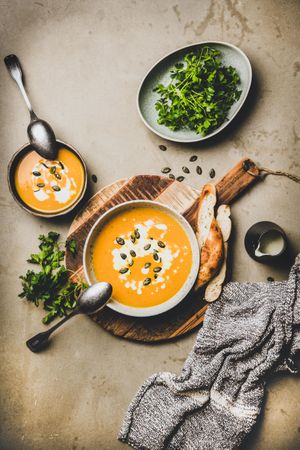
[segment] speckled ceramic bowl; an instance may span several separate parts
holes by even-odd
[[[218,41],[204,41],[199,43],[194,44],[178,49],[159,60],[149,71],[143,80],[138,91],[137,100],[137,107],[141,118],[147,127],[155,133],[163,138],[176,142],[189,143],[201,141],[209,138],[219,133],[230,123],[240,110],[248,95],[252,80],[252,69],[248,57],[237,47],[229,43]],[[161,83],[165,85],[170,82],[170,70],[176,63],[181,62],[185,54],[191,51],[199,49],[204,46],[209,46],[218,49],[222,55],[222,60],[226,65],[230,65],[236,68],[239,74],[241,82],[239,86],[242,92],[239,100],[232,105],[228,115],[228,119],[218,128],[205,136],[198,134],[191,130],[186,129],[175,131],[171,130],[165,126],[157,123],[158,114],[155,108],[155,103],[159,99],[159,95],[153,90],[157,84]]]
[[[148,207],[160,210],[173,217],[181,226],[185,232],[189,240],[192,251],[192,266],[190,272],[186,281],[180,290],[173,297],[158,305],[151,307],[140,308],[127,306],[113,299],[106,305],[119,313],[131,316],[140,317],[147,317],[157,315],[165,312],[176,306],[180,302],[184,299],[191,289],[195,281],[198,274],[200,260],[198,243],[195,234],[190,225],[184,217],[171,208],[160,203],[146,200],[134,200],[116,206],[109,210],[99,218],[90,231],[86,240],[83,253],[83,264],[85,277],[90,285],[98,281],[93,271],[92,257],[93,247],[96,238],[101,232],[102,227],[111,217],[125,210],[141,207]]]

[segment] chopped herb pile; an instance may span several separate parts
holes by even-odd
[[[47,236],[41,234],[39,237],[40,244],[38,253],[31,254],[28,262],[39,266],[40,271],[36,272],[32,270],[28,270],[24,276],[20,276],[23,290],[18,296],[32,302],[38,307],[41,302],[47,313],[43,319],[43,323],[47,324],[57,317],[61,317],[76,307],[76,301],[82,289],[84,289],[88,286],[82,282],[74,282],[69,279],[69,272],[62,263],[65,253],[61,248],[63,243],[59,242],[59,234],[55,232],[50,231]],[[65,247],[69,249],[73,255],[77,253],[76,240],[70,240],[65,242]]]
[[[238,89],[240,79],[236,69],[230,66],[225,66],[221,60],[221,52],[214,48],[205,46],[195,52],[191,52],[185,55],[182,63],[177,63],[171,71],[171,82],[166,86],[159,84],[154,89],[160,96],[155,105],[158,115],[158,123],[166,126],[174,131],[185,128],[193,130],[198,134],[200,133],[204,136],[220,126],[226,120],[230,108],[240,97],[242,91]]]

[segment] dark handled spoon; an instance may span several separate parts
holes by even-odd
[[[69,315],[64,318],[59,322],[48,330],[40,333],[29,339],[26,343],[27,347],[33,352],[38,352],[45,348],[48,342],[48,340],[53,331],[54,331],[68,320],[76,315],[81,313],[90,314],[96,313],[100,310],[106,305],[110,298],[112,293],[112,288],[111,284],[104,282],[99,282],[89,287],[81,293],[77,300],[77,307]]]
[[[20,62],[16,55],[11,54],[5,57],[4,60],[6,66],[11,76],[17,84],[23,96],[30,113],[31,120],[27,130],[28,137],[33,148],[44,158],[50,160],[55,160],[58,152],[55,134],[49,124],[45,121],[38,118],[34,112],[25,89],[23,82],[23,74]]]

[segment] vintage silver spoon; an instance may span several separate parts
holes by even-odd
[[[112,293],[112,287],[110,283],[103,282],[99,282],[92,285],[85,290],[80,295],[77,300],[77,307],[67,316],[48,330],[40,333],[36,335],[29,339],[26,343],[27,347],[33,352],[38,352],[44,348],[47,344],[49,338],[53,331],[54,331],[68,320],[78,314],[82,313],[90,315],[99,311],[106,305],[110,298]]]
[[[58,152],[55,134],[49,124],[45,121],[38,118],[34,112],[25,89],[23,82],[23,74],[20,62],[16,55],[11,54],[5,57],[4,60],[6,66],[11,76],[17,84],[23,96],[30,113],[31,120],[27,130],[28,137],[33,148],[44,158],[48,160],[55,160]]]

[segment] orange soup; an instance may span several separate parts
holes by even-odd
[[[63,147],[59,149],[57,160],[51,161],[44,159],[34,151],[28,152],[20,161],[17,166],[15,174],[15,184],[17,192],[21,199],[30,207],[40,212],[51,213],[55,213],[63,210],[74,204],[81,194],[85,181],[85,175],[83,166],[80,160],[74,153]]]
[[[113,298],[120,303],[133,307],[149,307],[160,304],[171,298],[182,288],[190,273],[192,264],[192,251],[188,236],[178,221],[166,213],[150,207],[139,207],[123,211],[108,220],[95,240],[92,255],[93,269],[97,280],[110,282],[113,287]]]

